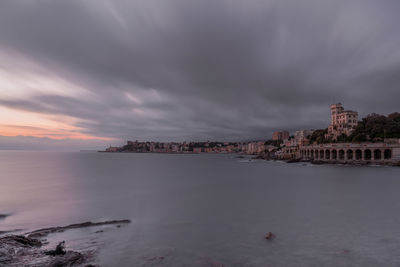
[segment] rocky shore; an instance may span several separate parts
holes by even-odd
[[[11,266],[47,267],[66,266],[99,266],[94,264],[96,251],[80,251],[66,250],[64,241],[57,245],[54,250],[47,250],[43,247],[49,242],[44,238],[51,234],[58,233],[73,229],[102,226],[107,225],[116,225],[118,228],[122,224],[130,223],[130,220],[111,220],[113,221],[93,222],[87,222],[65,226],[52,227],[40,229],[20,235],[10,235],[0,236],[0,267]],[[10,231],[3,231],[3,235],[7,232],[12,232]]]
[[[330,164],[348,165],[361,166],[375,165],[400,167],[400,161],[398,162],[382,161],[348,161],[338,160],[334,161],[312,160],[308,160],[296,158],[294,159],[282,160],[288,163],[309,163],[317,165]],[[256,159],[261,159],[269,161],[274,161],[279,160],[279,159],[270,155],[266,155],[262,154],[264,155],[259,155],[253,158]]]

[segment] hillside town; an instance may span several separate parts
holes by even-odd
[[[134,141],[127,141],[127,144],[121,147],[108,147],[105,152],[161,153],[236,153],[256,156],[268,160],[311,161],[325,162],[380,161],[400,161],[400,113],[393,113],[387,116],[372,114],[359,121],[358,111],[345,110],[341,103],[330,105],[331,123],[326,129],[309,129],[297,130],[292,135],[286,130],[273,132],[272,137],[268,140],[241,142],[214,142],[210,141],[202,142],[160,142],[148,141],[144,142]]]

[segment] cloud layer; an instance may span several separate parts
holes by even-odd
[[[71,118],[70,124],[83,135],[120,140],[128,139],[189,140],[209,139],[232,140],[267,139],[273,130],[325,127],[329,122],[329,103],[341,102],[348,108],[360,111],[362,116],[372,112],[385,113],[399,110],[400,86],[400,36],[398,32],[400,4],[396,1],[277,1],[216,1],[212,0],[192,1],[182,0],[160,1],[18,1],[6,0],[0,2],[0,84],[0,107],[47,116],[60,116]],[[5,86],[5,77],[20,77],[18,87],[13,79],[10,87],[19,88],[21,92],[13,94]]]

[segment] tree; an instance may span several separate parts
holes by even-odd
[[[329,142],[330,141],[326,139],[325,136],[327,134],[328,130],[326,129],[317,129],[319,130],[315,130],[309,138],[310,142],[311,143],[318,142],[316,143],[321,144]]]
[[[358,142],[362,142],[381,141],[385,138],[400,138],[400,113],[394,112],[396,113],[389,114],[387,117],[385,116],[373,113],[362,119],[358,124],[356,128],[353,132],[348,138],[349,141]]]

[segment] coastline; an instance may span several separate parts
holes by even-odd
[[[145,152],[127,151],[96,151],[99,153],[109,153],[114,154],[112,153],[122,154],[126,153],[145,154],[215,154],[213,155],[218,154],[240,154],[236,152],[193,152],[189,151],[181,152],[151,152],[147,151]],[[249,156],[251,156],[250,154]]]
[[[316,165],[342,165],[365,166],[383,166],[400,167],[400,161],[396,162],[390,161],[345,161],[341,160],[331,161],[316,160],[298,159],[281,159],[274,157],[270,155],[254,155],[244,154],[232,152],[228,153],[228,152],[221,153],[215,152],[206,152],[208,153],[202,152],[145,152],[123,151],[114,152],[108,151],[96,151],[102,153],[115,153],[119,154],[123,153],[136,154],[179,154],[179,155],[186,154],[190,155],[197,154],[197,155],[202,154],[213,154],[211,155],[219,154],[223,154],[236,155],[239,157],[243,157],[247,156],[253,159],[259,159],[269,161],[276,161],[278,160],[287,163],[308,163]]]
[[[289,163],[310,163],[316,165],[342,165],[361,166],[383,166],[400,167],[400,162],[389,162],[369,161],[331,161],[311,160],[295,159],[291,159],[293,160],[283,160],[284,162]]]

